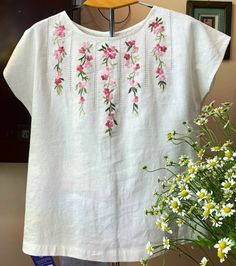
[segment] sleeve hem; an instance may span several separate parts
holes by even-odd
[[[201,98],[201,102],[202,104],[210,92],[213,87],[214,79],[219,68],[222,63],[225,53],[226,50],[228,46],[231,39],[231,37],[227,35],[226,36],[226,37],[222,43],[221,42],[221,46],[219,50],[219,56],[214,67],[210,76],[208,80],[207,87],[207,89],[203,94]]]

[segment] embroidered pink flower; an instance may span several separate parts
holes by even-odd
[[[77,85],[80,89],[85,88],[87,84],[86,82],[80,81],[79,81]]]
[[[109,128],[110,129],[112,129],[113,125],[113,124],[112,120],[108,120],[105,124],[105,126]]]
[[[165,31],[165,27],[163,24],[162,18],[160,18],[156,17],[154,22],[153,20],[149,25],[150,30],[154,35],[156,43],[152,50],[152,54],[153,54],[157,64],[157,68],[155,69],[156,77],[157,81],[158,79],[158,86],[162,89],[164,90],[167,84],[166,81],[165,68],[165,64],[163,60],[163,58],[165,55],[167,50],[167,46],[164,43],[166,39]]]
[[[157,28],[159,25],[158,21],[155,21],[151,22],[150,26],[151,24],[151,28],[153,31],[153,28]]]
[[[109,76],[110,75],[104,74],[102,75],[101,76],[102,80],[108,80]]]
[[[64,81],[63,77],[62,64],[64,59],[66,55],[66,53],[63,43],[64,45],[65,39],[65,32],[66,30],[64,25],[59,22],[55,24],[55,29],[53,32],[54,37],[53,39],[54,49],[53,56],[54,58],[57,62],[54,67],[55,71],[56,70],[54,82],[55,86],[54,89],[56,90],[58,95],[60,95],[62,92],[63,88],[62,81]]]
[[[130,54],[125,54],[124,57],[126,60],[130,60],[130,56],[131,58]]]
[[[126,46],[126,52],[124,56],[125,62],[125,66],[127,69],[131,69],[131,71],[128,75],[127,78],[129,82],[130,86],[128,93],[133,93],[132,104],[132,111],[138,113],[138,103],[139,97],[137,96],[138,90],[141,86],[139,82],[137,81],[137,77],[138,73],[141,68],[141,64],[139,62],[139,58],[138,51],[139,49],[137,45],[135,40],[130,40],[125,42]]]
[[[98,51],[102,52],[102,64],[106,65],[106,67],[102,72],[100,77],[103,82],[103,95],[104,103],[106,106],[105,112],[108,112],[107,119],[105,123],[106,128],[105,133],[109,133],[109,136],[111,136],[114,125],[117,125],[116,118],[115,120],[116,107],[115,103],[112,101],[114,96],[112,91],[115,91],[117,84],[115,80],[113,80],[113,74],[115,67],[118,64],[115,60],[118,51],[115,46],[109,45],[106,42],[103,46],[102,44],[101,47]]]
[[[131,40],[127,42],[129,46],[130,47],[134,46],[136,42],[135,40]]]
[[[156,44],[154,48],[154,52],[155,56],[161,56],[166,52],[167,48],[166,46],[162,45],[161,46],[158,42],[158,44]]]
[[[156,72],[157,74],[162,75],[164,72],[162,68],[158,67],[157,66]]]
[[[103,56],[103,64],[106,64],[107,67],[109,63],[108,62],[111,58],[111,60],[116,58],[116,56],[118,52],[118,51],[115,46],[109,45],[106,43],[105,44],[101,46],[101,48],[97,51],[102,51],[103,53],[102,58]]]
[[[160,26],[154,29],[153,30],[154,33],[157,34],[165,31],[165,27],[164,26]]]
[[[56,28],[54,32],[54,33],[57,37],[64,38],[65,36],[65,26],[60,24],[56,27]]]
[[[134,70],[136,71],[140,69],[141,67],[139,63],[136,63],[134,66]]]
[[[139,99],[140,98],[136,95],[135,97],[134,95],[133,101],[134,103],[138,103]]]
[[[104,51],[104,56],[108,58],[113,59],[116,57],[117,52],[115,46],[108,46]]]
[[[86,99],[82,96],[81,95],[79,103],[80,102],[82,104],[84,104],[85,100]]]
[[[54,55],[53,53],[55,59],[60,60],[61,60],[64,55],[65,51],[63,46],[60,47],[54,51]]]
[[[77,65],[76,71],[77,70],[79,72],[83,72],[84,68],[82,64],[81,64]]]
[[[115,113],[109,113],[108,115],[108,119],[113,120],[114,120]]]
[[[136,87],[138,83],[137,82],[136,80],[132,79],[130,81],[129,79],[130,86],[135,87]]]
[[[61,84],[62,83],[62,79],[60,78],[55,78],[54,84],[55,83],[57,85]]]
[[[79,79],[78,83],[76,85],[76,90],[78,90],[78,94],[80,95],[79,102],[80,106],[79,110],[81,115],[82,113],[85,114],[84,108],[84,104],[86,101],[85,94],[87,94],[87,83],[90,78],[87,72],[87,69],[91,68],[92,64],[93,56],[91,55],[93,46],[94,45],[89,42],[83,42],[81,47],[78,50],[80,55],[79,60],[78,58],[79,63],[76,67],[77,75]]]

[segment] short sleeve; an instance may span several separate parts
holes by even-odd
[[[36,51],[35,53],[36,48],[34,34],[33,30],[29,27],[24,33],[17,44],[3,72],[3,75],[7,83],[14,94],[18,99],[22,102],[31,115],[32,107],[32,98],[34,85],[35,75],[35,63]]]
[[[193,25],[192,29],[193,39],[193,44],[192,57],[193,59],[192,64],[193,74],[192,76],[194,84],[195,89],[197,89],[200,96],[201,101],[203,101],[212,87],[214,78],[221,64],[224,57],[225,52],[229,44],[231,38],[227,35],[193,18]]]

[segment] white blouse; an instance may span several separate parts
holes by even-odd
[[[23,252],[32,255],[68,256],[81,259],[108,262],[118,262],[138,261],[146,255],[146,242],[162,243],[163,234],[155,226],[156,217],[144,214],[144,210],[149,208],[154,201],[153,190],[161,190],[156,178],[163,172],[149,173],[142,168],[145,164],[150,169],[155,169],[164,165],[163,155],[167,155],[174,160],[181,154],[193,155],[191,150],[185,146],[174,146],[166,140],[166,133],[173,130],[182,131],[182,121],[191,121],[199,113],[202,102],[209,90],[213,79],[220,65],[231,37],[212,28],[189,16],[163,8],[153,6],[146,18],[133,26],[115,33],[115,37],[110,37],[108,32],[96,31],[74,23],[64,11],[36,23],[25,32],[16,47],[4,71],[4,76],[15,96],[25,105],[32,118],[26,194]],[[173,236],[195,238],[190,229],[176,226],[173,230]]]

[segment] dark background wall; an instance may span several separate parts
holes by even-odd
[[[28,162],[28,155],[30,131],[30,123],[31,119],[30,115],[23,105],[14,95],[4,80],[2,72],[14,48],[26,29],[33,25],[36,22],[61,11],[69,9],[72,7],[72,0],[63,0],[57,1],[53,0],[47,1],[48,0],[33,1],[21,0],[17,1],[9,0],[2,0],[0,8],[0,78],[0,162]]]

